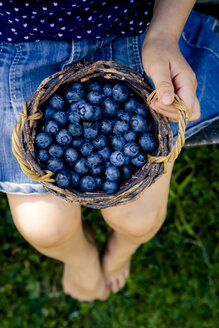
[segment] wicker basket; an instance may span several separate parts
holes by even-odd
[[[160,176],[166,172],[168,162],[175,160],[180,152],[185,140],[184,135],[186,126],[188,122],[188,113],[187,109],[181,100],[175,95],[174,104],[178,110],[179,118],[179,131],[175,145],[173,146],[173,138],[171,129],[168,120],[163,116],[150,109],[157,135],[158,145],[153,155],[148,155],[148,161],[143,167],[138,169],[130,179],[121,184],[120,188],[116,193],[111,195],[101,191],[83,193],[77,190],[65,190],[56,186],[53,172],[42,169],[41,164],[36,155],[34,144],[38,120],[44,115],[40,109],[44,102],[56,92],[59,87],[74,81],[84,82],[93,80],[98,81],[121,81],[127,84],[132,91],[141,98],[142,101],[147,107],[156,96],[155,92],[141,73],[112,61],[97,61],[80,63],[52,75],[42,81],[38,88],[29,100],[24,105],[24,109],[20,116],[19,120],[14,127],[12,138],[12,150],[20,165],[23,172],[34,180],[39,182],[50,192],[59,197],[71,202],[76,202],[88,207],[101,209],[129,202],[139,198],[142,192],[157,180]]]

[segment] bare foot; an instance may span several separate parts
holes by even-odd
[[[127,277],[129,276],[130,272],[130,263],[131,257],[130,255],[120,254],[116,248],[116,246],[114,240],[114,234],[112,229],[110,233],[111,234],[109,234],[106,247],[103,254],[101,263],[106,281],[107,284],[112,291],[116,293],[118,290],[125,286]]]
[[[94,233],[91,227],[87,223],[83,225],[84,233],[91,245],[90,249],[85,258],[81,260],[81,266],[79,267],[72,266],[68,264],[64,264],[64,269],[62,281],[63,287],[64,292],[77,299],[80,301],[104,300],[108,298],[110,293],[110,289],[106,284],[101,268],[100,264],[99,257],[95,244],[95,240]]]

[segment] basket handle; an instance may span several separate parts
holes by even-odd
[[[148,159],[150,163],[164,163],[164,173],[166,173],[167,169],[167,163],[170,162],[174,161],[178,156],[185,142],[185,129],[189,121],[189,112],[187,107],[183,101],[175,94],[174,95],[174,99],[173,104],[178,111],[178,115],[179,119],[178,121],[179,129],[176,141],[174,146],[170,152],[167,156],[154,156],[148,155]],[[157,99],[157,95],[156,88],[147,98],[147,102],[149,107],[153,100]]]
[[[18,162],[19,163],[22,170],[25,174],[34,180],[40,182],[52,182],[56,181],[50,177],[54,174],[50,171],[49,170],[45,170],[46,174],[42,176],[41,177],[40,173],[34,172],[30,164],[26,161],[22,155],[22,150],[19,138],[19,136],[22,132],[25,124],[28,120],[34,120],[39,119],[41,118],[43,114],[39,112],[37,112],[34,114],[30,116],[27,115],[27,106],[26,101],[23,105],[23,112],[19,112],[20,116],[19,120],[18,121],[15,125],[13,129],[12,138],[12,142],[11,147],[12,151]]]

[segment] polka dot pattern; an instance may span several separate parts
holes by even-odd
[[[46,1],[38,0],[26,1],[12,0],[0,1],[0,41],[11,42],[38,42],[44,39],[70,39],[74,38],[79,40],[85,38],[95,38],[97,39],[112,35],[131,36],[139,35],[144,32],[151,19],[154,1],[130,0],[50,0]]]

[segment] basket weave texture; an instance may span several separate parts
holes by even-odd
[[[141,194],[163,174],[167,171],[167,163],[176,159],[185,141],[184,135],[186,126],[188,122],[188,110],[182,101],[175,95],[174,104],[178,110],[179,118],[179,130],[176,142],[173,148],[173,138],[171,129],[167,118],[155,112],[149,107],[156,131],[158,143],[157,147],[153,154],[147,155],[148,160],[143,167],[138,169],[131,178],[122,183],[118,191],[111,195],[102,191],[90,192],[81,192],[77,190],[63,189],[56,186],[53,172],[43,169],[35,151],[34,142],[36,134],[38,121],[43,115],[41,108],[46,101],[61,87],[73,82],[102,81],[122,82],[128,85],[133,92],[140,97],[147,108],[156,97],[156,92],[141,73],[130,68],[111,61],[97,61],[80,63],[58,72],[43,80],[36,91],[28,101],[24,103],[23,110],[18,121],[14,127],[12,137],[12,150],[20,165],[23,172],[34,180],[39,181],[49,192],[70,202],[76,202],[88,207],[101,209],[127,203],[133,201],[141,196]]]

